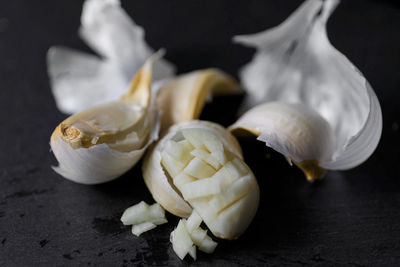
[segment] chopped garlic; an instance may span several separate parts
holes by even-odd
[[[173,249],[180,259],[184,259],[188,253],[195,261],[196,259],[196,246],[198,246],[200,250],[206,253],[212,253],[215,249],[218,244],[207,235],[207,231],[199,227],[200,223],[201,225],[202,220],[198,213],[194,210],[188,219],[181,219],[178,224],[177,228],[172,232],[170,240],[173,246]]]
[[[157,225],[153,223],[149,222],[145,222],[140,224],[134,225],[132,227],[132,234],[137,235],[135,236],[140,236],[141,234],[145,232],[153,229],[156,228]]]
[[[189,218],[188,217],[186,224],[188,232],[191,233],[201,225],[202,220],[198,213],[194,210],[193,211]]]
[[[141,202],[126,209],[122,215],[121,220],[124,225],[132,225],[132,234],[138,236],[143,233],[150,230],[155,228],[158,225],[163,224],[168,222],[165,216],[165,210],[157,203],[150,206],[145,202],[141,200]]]
[[[177,228],[173,231],[171,233],[171,237],[170,239],[174,250],[180,259],[184,259],[184,257],[188,254],[191,249],[192,251],[193,243],[193,242],[186,227],[186,221],[185,219],[181,219],[178,224]],[[193,257],[193,251],[190,255],[195,259],[195,257]]]
[[[189,203],[202,219],[210,230],[217,238],[234,239],[241,235],[252,220],[258,205],[258,186],[254,175],[241,159],[232,153],[228,148],[224,146],[223,141],[208,128],[193,127],[183,129],[172,138],[173,142],[168,142],[161,152],[161,163],[185,201]],[[181,153],[176,153],[175,145],[180,138],[192,145],[192,148]],[[198,244],[200,248],[205,246],[204,250],[211,251],[213,246],[209,241],[204,241],[205,245]],[[194,230],[191,222],[189,232]],[[213,161],[208,161],[207,157],[213,157]],[[217,169],[211,162],[216,162]],[[179,159],[173,156],[178,155]]]

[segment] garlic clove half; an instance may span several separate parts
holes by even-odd
[[[94,106],[116,100],[124,93],[134,75],[144,63],[154,52],[144,40],[144,30],[134,22],[122,8],[119,0],[85,0],[83,7],[79,35],[100,57],[62,47],[50,47],[47,56],[48,74],[50,78],[51,89],[56,101],[57,106],[62,113],[72,114]],[[176,68],[166,60],[162,59],[154,63],[153,77],[156,81],[172,77]]]
[[[157,106],[163,111],[161,117],[161,126],[162,132],[166,130],[171,126],[178,123],[198,119],[206,101],[211,99],[212,95],[236,94],[242,92],[242,89],[238,83],[229,75],[217,69],[204,69],[181,75],[172,80],[160,89],[157,95]]]
[[[327,169],[343,170],[357,166],[366,160],[375,149],[380,139],[382,128],[382,115],[378,99],[363,75],[347,58],[332,46],[328,39],[326,29],[326,22],[339,1],[335,0],[307,0],[286,20],[276,27],[263,32],[245,36],[235,36],[233,40],[247,46],[257,47],[257,51],[252,61],[241,70],[240,76],[248,95],[245,102],[244,109],[249,109],[259,104],[276,101],[290,103],[297,103],[313,110],[329,123],[332,134],[334,147],[325,153],[331,154],[330,158],[316,158],[312,164],[317,163]],[[283,155],[288,156],[294,155],[295,151]],[[235,123],[233,128],[240,127],[239,123]],[[298,160],[305,161],[309,158],[298,158]],[[305,167],[309,168],[310,162],[306,162]],[[309,147],[310,152],[315,148]]]
[[[151,92],[152,66],[153,62],[160,54],[156,54],[147,60],[143,67],[138,71],[131,84],[129,91],[118,100],[87,109],[71,116],[58,125],[52,134],[50,142],[51,148],[59,163],[59,167],[53,167],[55,171],[66,178],[79,183],[88,184],[104,183],[118,177],[135,165],[149,145],[158,138],[159,124],[157,112],[151,108]]]
[[[213,234],[217,237],[227,239],[235,239],[243,233],[252,220],[258,207],[259,191],[257,182],[252,172],[243,161],[240,147],[236,139],[224,128],[217,124],[205,121],[191,121],[174,125],[146,156],[142,167],[144,180],[154,199],[168,211],[180,217],[188,217],[192,212],[192,208],[197,212]],[[209,162],[218,162],[217,168]],[[191,153],[202,149],[203,153]],[[207,159],[209,156],[212,160]]]

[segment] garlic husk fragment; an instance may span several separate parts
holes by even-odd
[[[149,145],[158,138],[159,124],[157,112],[151,107],[151,94],[152,64],[157,54],[146,62],[136,75],[131,84],[129,91],[118,100],[90,108],[71,116],[58,125],[51,136],[50,144],[53,152],[59,163],[59,167],[53,167],[55,171],[66,178],[79,183],[88,184],[104,183],[118,177],[135,165]]]
[[[47,57],[48,72],[50,79],[52,92],[55,98],[57,106],[62,113],[72,114],[96,105],[116,100],[123,94],[130,83],[131,78],[154,52],[146,43],[144,39],[144,30],[134,22],[122,8],[119,0],[86,0],[83,6],[79,36],[101,57],[63,47],[51,47],[48,52]],[[165,60],[161,59],[154,63],[154,81],[172,77],[175,71],[174,66]]]
[[[206,69],[195,71],[181,75],[172,80],[160,89],[156,98],[157,106],[162,110],[161,121],[161,131],[167,130],[171,126],[178,123],[194,120],[199,118],[201,112],[206,101],[210,99],[213,95],[236,94],[242,92],[242,89],[238,83],[229,75],[217,69]]]
[[[325,152],[331,154],[331,158],[319,158],[315,159],[319,165],[327,169],[343,170],[357,166],[367,159],[375,149],[380,139],[382,128],[382,115],[378,99],[369,84],[359,70],[342,54],[332,46],[328,39],[326,31],[326,23],[330,15],[338,3],[338,0],[308,0],[303,4],[285,21],[276,27],[263,32],[246,36],[236,36],[233,40],[239,43],[257,48],[256,54],[252,61],[243,68],[240,75],[248,96],[245,102],[244,109],[249,109],[259,104],[275,101],[300,104],[312,109],[329,123],[334,141],[334,148]],[[295,151],[287,152],[283,155],[290,157]],[[304,161],[308,158],[298,158],[297,160]],[[235,127],[241,126],[235,122]]]
[[[240,148],[237,142],[226,129],[214,123],[198,121],[176,124],[161,140],[146,158],[143,167],[145,181],[157,202],[170,212],[182,217],[186,217],[191,213],[191,209],[184,213],[176,210],[176,206],[190,205],[197,212],[213,234],[217,237],[227,239],[236,239],[244,232],[252,220],[258,207],[259,191],[257,182],[252,172],[243,161]],[[159,176],[151,175],[148,168],[156,166],[147,164],[154,158],[158,161],[158,174],[163,173]]]
[[[324,173],[319,164],[330,160],[332,156],[335,143],[334,137],[328,122],[315,111],[304,105],[280,102],[270,102],[252,108],[236,121],[229,129],[235,134],[239,134],[242,130],[256,135],[258,140],[265,142],[267,146],[271,147],[291,160],[303,170],[310,181],[320,178]]]

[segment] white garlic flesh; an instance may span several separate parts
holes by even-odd
[[[213,253],[215,249],[218,244],[214,241],[213,241],[211,237],[207,235],[207,231],[201,228],[200,225],[202,221],[198,213],[194,210],[188,219],[181,219],[178,224],[177,228],[175,228],[173,232],[171,232],[170,240],[173,246],[173,248],[178,257],[183,260],[188,253],[196,261],[196,246],[202,251],[206,253]]]
[[[125,225],[132,225],[132,234],[139,236],[143,233],[150,230],[154,229],[158,225],[163,224],[168,222],[165,216],[165,210],[157,203],[150,206],[145,202],[141,200],[141,202],[126,209],[123,214],[121,218],[121,222]]]
[[[143,175],[146,183],[155,200],[167,210],[176,215],[187,218],[192,212],[192,208],[196,211],[213,234],[217,237],[227,239],[235,239],[243,233],[252,220],[258,207],[259,195],[259,190],[257,182],[253,174],[247,165],[243,162],[240,147],[234,137],[230,135],[226,129],[214,123],[199,121],[193,121],[174,125],[169,131],[146,157],[143,166]]]
[[[51,148],[60,165],[53,169],[64,177],[78,183],[89,184],[95,184],[107,182],[120,176],[134,166],[151,143],[158,138],[158,127],[157,113],[151,107],[151,96],[152,62],[155,58],[150,58],[135,77],[128,92],[118,100],[87,109],[71,116],[58,125],[52,134],[50,142]]]

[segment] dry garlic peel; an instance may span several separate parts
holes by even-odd
[[[180,130],[172,131],[163,138],[163,145],[155,152],[161,154],[161,164],[164,169],[165,175],[164,179],[170,179],[169,183],[173,183],[175,188],[190,205],[197,212],[213,234],[217,237],[227,239],[235,239],[243,233],[250,223],[258,207],[259,191],[257,182],[252,172],[242,160],[235,140],[221,127],[222,136],[206,124],[202,125],[194,121],[183,125],[179,124],[173,127]],[[201,158],[191,152],[199,150],[203,151]],[[160,177],[145,177],[145,179],[160,179]],[[218,162],[218,166],[213,166],[210,162]]]
[[[216,95],[240,93],[242,89],[236,81],[226,73],[216,69],[205,69],[191,72],[180,76],[168,83],[163,87],[162,87],[157,95],[157,106],[163,111],[161,117],[161,127],[162,131],[167,129],[172,125],[182,122],[194,120],[199,118],[202,109],[206,101],[211,98],[211,95]]]
[[[164,209],[177,216],[187,218],[192,212],[192,207],[184,200],[171,179],[171,177],[167,176],[161,164],[162,157],[161,153],[168,144],[170,140],[176,139],[176,136],[181,136],[180,130],[187,128],[205,128],[211,131],[222,140],[225,146],[230,148],[230,149],[237,157],[242,158],[242,154],[240,146],[236,140],[226,129],[219,125],[211,122],[203,121],[191,121],[178,124],[171,127],[165,136],[160,140],[157,143],[146,155],[143,162],[142,169],[144,180],[154,199],[163,206]]]
[[[253,60],[241,71],[240,76],[248,95],[245,105],[246,110],[262,103],[275,101],[300,104],[315,111],[329,124],[334,146],[332,150],[327,149],[326,154],[331,154],[329,158],[315,158],[318,164],[327,169],[336,169],[340,170],[352,168],[360,164],[370,156],[378,144],[382,129],[382,115],[378,99],[366,80],[353,64],[342,54],[331,45],[328,39],[326,31],[326,22],[338,2],[337,0],[308,0],[295,11],[288,19],[278,26],[263,32],[246,36],[236,36],[233,40],[244,45],[256,47],[257,52]],[[290,157],[296,151],[286,151],[284,155]],[[307,161],[309,158],[298,158],[297,161]],[[239,123],[235,123],[235,127],[239,127],[243,120]],[[315,148],[310,146],[310,152]],[[268,135],[275,134],[269,131]]]
[[[139,71],[133,80],[129,91],[119,100],[90,108],[71,116],[58,125],[52,134],[50,142],[52,150],[59,163],[59,167],[54,167],[55,171],[66,178],[79,183],[94,184],[106,182],[118,177],[130,169],[140,159],[148,145],[158,138],[159,123],[156,117],[156,112],[150,108],[151,94],[152,64],[154,57],[149,59]]]
[[[149,57],[153,54],[153,50],[147,45],[144,39],[144,30],[134,22],[122,8],[119,0],[85,0],[83,7],[79,32],[81,38],[102,58],[90,54],[63,47],[51,47],[47,56],[47,62],[52,92],[55,98],[57,106],[63,113],[72,114],[96,105],[118,99],[125,91],[134,75]],[[159,80],[173,76],[174,72],[174,66],[162,59],[154,63],[154,79]]]

